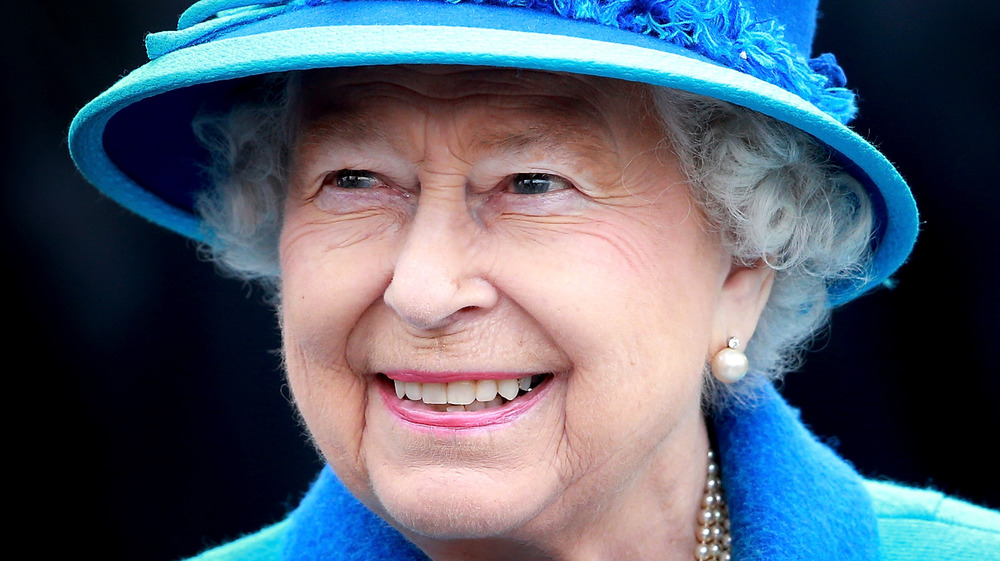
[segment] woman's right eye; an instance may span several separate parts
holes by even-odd
[[[334,172],[330,172],[323,180],[323,185],[343,189],[370,189],[384,185],[383,181],[380,180],[375,173],[365,170],[352,170],[347,169]]]

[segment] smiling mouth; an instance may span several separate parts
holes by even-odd
[[[421,404],[426,411],[449,412],[480,411],[500,407],[531,392],[551,377],[552,373],[547,373],[512,379],[465,380],[445,383],[411,382],[387,379],[393,383],[396,395],[401,400],[408,401],[415,405]]]

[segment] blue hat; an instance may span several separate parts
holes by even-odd
[[[208,158],[191,131],[192,116],[207,102],[224,97],[241,78],[274,72],[329,67],[400,64],[456,64],[537,69],[608,77],[674,88],[729,101],[794,125],[825,143],[836,161],[868,188],[877,216],[868,281],[830,286],[831,302],[845,302],[881,284],[903,263],[914,244],[918,228],[917,210],[906,183],[880,152],[846,125],[856,112],[855,98],[832,54],[810,58],[819,0],[288,0],[282,1],[200,0],[180,16],[178,30],[149,35],[145,41],[150,60],[85,106],[71,123],[70,154],[85,177],[111,198],[142,216],[192,239],[210,241],[192,210],[193,194],[204,187],[200,171]]]

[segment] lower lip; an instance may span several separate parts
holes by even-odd
[[[408,407],[407,405],[414,402],[410,400],[401,400],[396,394],[392,383],[377,383],[383,401],[388,410],[403,420],[413,424],[431,428],[468,429],[496,426],[514,421],[526,412],[544,397],[552,381],[550,378],[526,394],[501,406],[477,411],[440,412]]]

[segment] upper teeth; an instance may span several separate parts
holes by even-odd
[[[401,399],[419,400],[429,404],[435,404],[468,405],[474,402],[491,402],[499,396],[508,400],[514,399],[518,394],[520,390],[528,391],[531,387],[532,375],[523,378],[494,380],[471,380],[446,383],[429,383],[394,381],[396,394]]]

